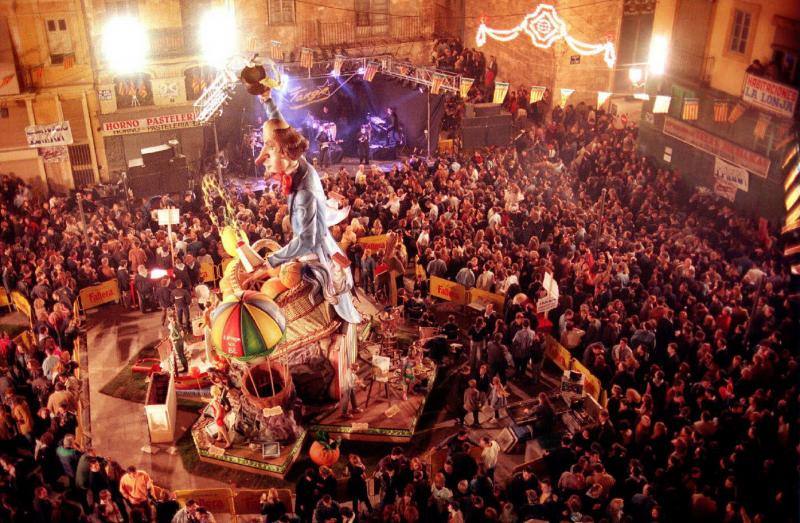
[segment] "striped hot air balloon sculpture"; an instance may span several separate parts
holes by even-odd
[[[237,292],[218,305],[211,315],[211,331],[213,347],[223,356],[243,361],[248,361],[268,356],[282,339],[286,326],[286,320],[278,305],[262,293],[251,291]]]

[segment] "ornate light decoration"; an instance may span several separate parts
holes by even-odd
[[[519,25],[511,29],[496,29],[490,28],[482,21],[477,31],[476,42],[478,47],[484,46],[488,36],[498,41],[507,42],[513,40],[523,33],[529,36],[533,45],[543,49],[550,48],[558,39],[564,39],[571,49],[580,55],[589,56],[603,53],[603,58],[609,68],[613,67],[616,60],[616,52],[613,44],[609,41],[603,44],[591,44],[579,41],[569,35],[564,21],[558,15],[554,7],[547,4],[539,4],[533,13],[528,14]]]

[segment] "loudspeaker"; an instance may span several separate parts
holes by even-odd
[[[518,445],[523,444],[527,441],[533,438],[533,431],[531,426],[520,426],[512,423],[505,428],[497,435],[496,440],[504,453],[512,452]]]
[[[136,166],[128,170],[128,185],[136,198],[143,198],[170,193],[176,193],[188,190],[189,177],[187,160],[185,156],[178,156],[165,163],[164,168],[156,169],[146,166]]]
[[[173,157],[174,153],[173,149],[168,144],[164,144],[156,146],[141,149],[141,157],[145,166],[150,167],[160,167],[167,166]]]
[[[476,104],[466,104],[465,111],[465,117],[468,118],[476,117],[495,116],[501,114],[501,104],[487,103],[480,103]]]
[[[462,125],[462,141],[463,147],[469,149],[483,147],[491,145],[504,146],[510,143],[511,138],[512,116],[508,113],[503,113],[492,116],[485,116],[469,118],[464,118]]]

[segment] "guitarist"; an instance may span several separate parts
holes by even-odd
[[[370,139],[370,128],[369,124],[361,126],[359,133],[357,136],[357,151],[359,160],[359,164],[369,165]]]
[[[323,125],[320,129],[316,137],[316,141],[319,148],[319,164],[323,168],[331,164],[331,156],[330,151],[331,145],[335,142],[328,127]]]

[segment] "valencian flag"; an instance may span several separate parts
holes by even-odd
[[[728,117],[728,123],[733,124],[743,115],[746,110],[746,106],[742,103],[737,103],[731,111]]]
[[[236,293],[216,307],[211,316],[211,332],[213,347],[225,357],[245,361],[268,356],[282,339],[286,326],[286,320],[278,306],[264,294],[252,291],[245,291]]]
[[[729,106],[727,101],[723,100],[715,100],[713,107],[713,115],[714,121],[719,123],[727,121],[729,116]]]
[[[64,55],[63,60],[63,65],[64,69],[71,69],[75,64],[75,53],[72,53]]]
[[[662,114],[668,112],[671,100],[671,96],[663,95],[657,95],[654,104],[652,113],[657,114]]]
[[[379,64],[376,62],[369,62],[365,69],[364,76],[363,76],[366,81],[371,82],[374,78],[379,68]]]
[[[561,98],[560,99],[560,105],[562,108],[566,107],[567,102],[568,98],[576,91],[573,89],[561,88],[560,91]]]
[[[498,104],[502,104],[504,101],[508,92],[509,84],[508,82],[495,82],[494,92],[493,99],[493,103]]]
[[[313,65],[313,50],[309,48],[302,48],[300,56],[300,66],[310,69]]]
[[[459,85],[459,93],[461,98],[467,98],[469,91],[474,83],[474,79],[465,77],[461,77]]]
[[[598,109],[604,105],[607,100],[611,97],[612,93],[610,92],[602,91],[598,91],[597,96],[597,107]]]
[[[542,86],[532,86],[530,93],[530,104],[536,103],[540,101],[544,98],[546,87]]]
[[[441,74],[435,73],[432,77],[431,95],[432,94],[436,95],[440,94],[442,85],[444,84],[445,76]]]
[[[281,45],[279,41],[272,40],[270,48],[270,57],[273,61],[277,61],[283,58],[281,49]]]
[[[682,120],[697,120],[699,116],[699,99],[695,98],[686,98],[684,101],[682,111]]]
[[[767,131],[771,121],[770,115],[763,113],[759,113],[758,117],[753,133],[756,139],[762,140],[766,137]]]

